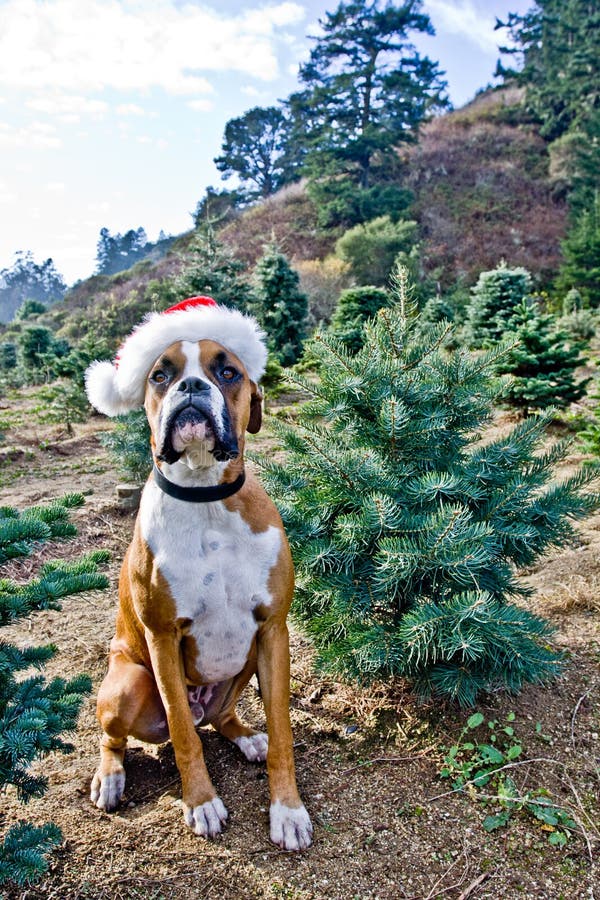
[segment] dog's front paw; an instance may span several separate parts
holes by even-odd
[[[257,733],[247,736],[242,736],[234,739],[234,742],[245,756],[248,761],[255,762],[262,762],[266,759],[268,748],[268,736],[264,733]]]
[[[220,833],[228,815],[227,811],[221,799],[217,796],[201,805],[195,807],[191,807],[184,803],[183,806],[185,823],[198,835],[204,837],[214,837]]]
[[[97,807],[107,812],[110,812],[117,808],[124,792],[125,782],[125,774],[124,769],[120,769],[109,774],[105,774],[99,769],[95,774],[92,781],[90,793],[90,799]]]
[[[298,807],[288,807],[278,800],[270,805],[270,836],[273,843],[285,850],[299,850],[308,848],[312,842],[313,829],[309,816],[303,804]]]

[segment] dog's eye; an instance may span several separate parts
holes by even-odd
[[[154,383],[159,384],[163,384],[168,380],[168,376],[163,370],[158,370],[151,374],[151,379]]]
[[[230,382],[234,380],[239,373],[232,367],[224,367],[221,372],[221,378],[225,381]]]

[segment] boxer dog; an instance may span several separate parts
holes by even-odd
[[[132,541],[123,563],[119,585],[119,606],[107,673],[98,693],[97,713],[102,729],[100,763],[91,785],[91,801],[103,811],[115,810],[123,796],[125,781],[123,762],[128,735],[148,743],[172,742],[182,785],[184,821],[198,836],[213,837],[221,832],[228,814],[210,779],[196,726],[209,724],[237,746],[250,762],[266,761],[270,788],[270,835],[273,842],[284,850],[302,850],[311,844],[312,826],[296,786],[289,709],[289,648],[286,618],[292,597],[294,576],[291,556],[279,514],[258,481],[244,469],[244,432],[257,433],[261,423],[261,396],[258,385],[267,358],[264,336],[253,318],[217,305],[211,298],[191,298],[165,312],[150,314],[123,344],[115,362],[94,362],[85,374],[89,400],[102,414],[117,415],[144,405],[150,426],[154,469],[144,489]],[[257,672],[265,708],[268,735],[254,730],[239,719],[234,708],[244,687]]]

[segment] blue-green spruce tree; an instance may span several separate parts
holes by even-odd
[[[368,326],[363,347],[354,355],[331,335],[318,335],[309,348],[319,361],[320,382],[300,377],[296,381],[311,397],[293,424],[275,424],[288,457],[282,462],[262,458],[263,479],[277,500],[289,535],[298,572],[294,616],[314,639],[320,665],[328,671],[364,681],[402,676],[411,679],[418,691],[472,704],[480,691],[503,687],[515,692],[526,682],[544,682],[556,674],[560,660],[548,645],[549,625],[526,607],[527,590],[515,572],[573,537],[573,522],[599,506],[600,499],[590,486],[593,474],[580,472],[557,483],[554,466],[567,452],[564,443],[543,450],[545,417],[529,418],[501,436],[485,439],[499,387],[492,374],[500,349],[477,355],[466,350],[444,351],[447,326],[415,324],[402,305],[381,310]]]
[[[576,369],[586,362],[580,354],[584,344],[559,328],[556,317],[549,313],[543,313],[534,299],[522,301],[516,308],[504,334],[504,339],[513,345],[499,360],[496,366],[497,374],[510,376],[510,380],[502,390],[501,400],[526,413],[535,410],[544,410],[552,407],[565,408],[582,397],[585,393],[589,379],[576,378]]]

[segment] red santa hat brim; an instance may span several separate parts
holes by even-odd
[[[208,339],[217,342],[237,356],[244,366],[251,380],[257,383],[264,373],[267,357],[264,333],[254,318],[215,303],[210,297],[190,298],[162,313],[149,313],[124,342],[114,363],[106,361],[97,361],[91,364],[85,375],[86,390],[90,403],[100,412],[109,416],[117,416],[134,410],[143,406],[147,376],[155,361],[170,345],[179,341],[197,341]]]

